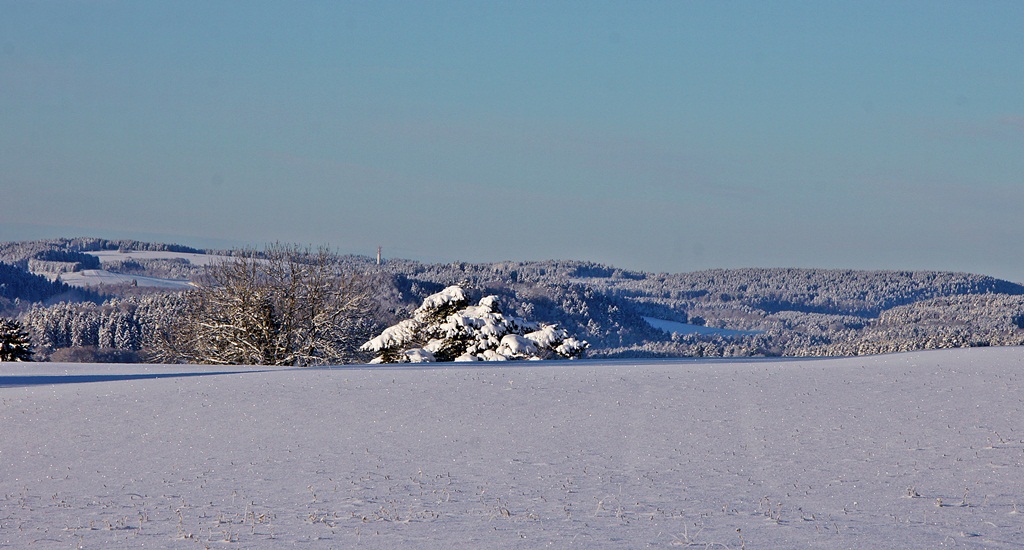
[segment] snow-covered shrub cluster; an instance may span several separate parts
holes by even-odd
[[[586,350],[587,343],[570,336],[565,330],[554,325],[534,323],[502,312],[495,296],[484,297],[477,305],[470,305],[465,292],[460,286],[454,285],[427,297],[411,317],[387,328],[378,336],[365,343],[360,350],[377,354],[372,363],[453,361],[503,361],[517,359],[578,358]]]

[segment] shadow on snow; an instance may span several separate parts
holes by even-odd
[[[0,388],[12,387],[99,382],[128,381],[188,377],[235,374],[261,372],[266,372],[261,370],[241,370],[239,371],[186,372],[134,374],[83,374],[53,375],[0,375]]]

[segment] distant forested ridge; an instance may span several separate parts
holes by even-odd
[[[655,274],[623,270],[587,262],[549,261],[545,262],[505,262],[489,264],[420,264],[397,262],[389,268],[409,278],[443,285],[458,281],[505,296],[517,304],[517,314],[527,314],[539,307],[563,326],[591,342],[590,356],[777,356],[844,355],[967,345],[1024,345],[1023,285],[986,276],[964,273],[912,271],[869,271],[814,269],[719,269],[677,274]],[[756,333],[738,336],[670,334],[652,328],[643,317]],[[902,312],[929,308],[927,327],[900,326]]]
[[[377,283],[378,325],[381,329],[409,316],[424,298],[450,285],[460,285],[474,302],[487,295],[497,296],[508,314],[558,325],[590,344],[589,357],[756,356],[852,355],[948,347],[1024,344],[1024,285],[982,275],[931,271],[870,271],[819,269],[718,269],[674,274],[631,271],[589,262],[557,260],[532,262],[454,263],[431,264],[391,258],[380,265],[367,256],[338,256],[341,269],[371,275]],[[145,358],[148,341],[167,317],[180,313],[181,302],[174,291],[103,287],[106,301],[70,295],[66,303],[47,306],[45,295],[18,298],[38,303],[30,309],[21,301],[20,318],[36,335],[38,354],[43,357],[68,348],[124,349]],[[58,278],[62,270],[97,269],[136,276],[197,280],[205,268],[180,257],[106,259],[101,267],[92,252],[107,250],[205,253],[200,249],[167,244],[80,238],[0,243],[0,259],[10,265],[0,273],[0,284],[26,279],[32,269]],[[681,329],[673,334],[653,327],[645,318],[667,321]],[[718,329],[746,331],[739,335]]]
[[[99,299],[99,295],[86,289],[73,288],[61,282],[51,280],[41,275],[34,274],[14,265],[0,262],[0,315],[16,315],[35,304],[40,303],[51,303],[62,299],[76,302],[85,301],[93,301]]]
[[[29,259],[54,259],[63,255],[78,258],[70,261],[79,261],[82,253],[104,251],[160,251],[205,254],[205,250],[176,244],[150,243],[132,240],[111,240],[95,238],[60,238],[43,240],[0,242],[0,261],[26,267]]]

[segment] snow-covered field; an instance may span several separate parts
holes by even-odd
[[[186,289],[192,286],[190,281],[160,278],[116,273],[105,270],[82,270],[82,271],[59,274],[58,280],[72,286],[83,287],[95,287],[101,285],[110,285],[133,284],[142,287],[177,289]]]
[[[719,328],[684,323],[644,316],[643,319],[651,326],[670,334],[677,334],[681,335],[694,334],[708,335],[731,336],[751,335],[760,333],[757,331],[748,331]]]
[[[190,281],[131,275],[111,272],[104,269],[99,270],[83,270],[78,272],[60,273],[57,279],[72,286],[83,287],[95,287],[101,285],[135,284],[142,287],[148,287],[174,289],[185,289],[191,286]],[[101,264],[124,261],[129,259],[140,260],[165,259],[173,259],[186,260],[193,265],[204,266],[228,258],[227,256],[161,251],[96,251],[87,253],[99,257]]]
[[[932,548],[944,546],[1021,548],[1024,544],[1024,348],[984,348],[843,359],[774,361],[628,361],[317,368],[309,369],[130,365],[2,364],[0,372],[0,548],[208,547],[270,548],[301,543],[310,548],[528,548],[684,546],[726,548]]]
[[[124,261],[128,259],[141,260],[164,259],[182,259],[186,260],[193,265],[204,266],[229,258],[228,256],[223,256],[211,254],[204,254],[188,253],[165,251],[97,251],[87,253],[98,257],[101,263],[108,263]]]

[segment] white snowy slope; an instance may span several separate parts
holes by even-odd
[[[276,548],[302,543],[308,548],[606,548],[686,546],[725,548],[1021,548],[1024,536],[1024,348],[984,348],[843,359],[780,361],[623,361],[285,369],[126,365],[1,364],[0,374],[0,548],[205,547]]]
[[[207,254],[188,253],[165,251],[124,251],[126,252],[105,250],[87,253],[99,257],[101,264],[105,263],[118,262],[130,259],[139,260],[164,259],[183,259],[194,265],[209,265],[215,262],[224,260],[230,258],[226,256]]]
[[[84,287],[95,287],[101,285],[110,285],[133,284],[143,287],[149,287],[175,289],[186,289],[192,286],[191,281],[159,278],[116,273],[105,270],[84,270],[76,272],[61,273],[57,279],[71,286]]]
[[[748,331],[727,329],[703,326],[649,317],[642,317],[651,326],[670,334],[678,334],[682,335],[693,334],[726,336],[735,336],[759,334],[759,331]]]
[[[166,288],[171,289],[186,289],[192,286],[190,281],[141,276],[116,273],[102,269],[100,270],[86,270],[60,274],[58,278],[61,282],[78,287],[95,287],[101,285],[135,284],[144,287]],[[132,259],[138,260],[169,259],[187,260],[190,264],[203,266],[227,259],[227,256],[161,251],[97,251],[88,253],[100,259],[101,265]]]

